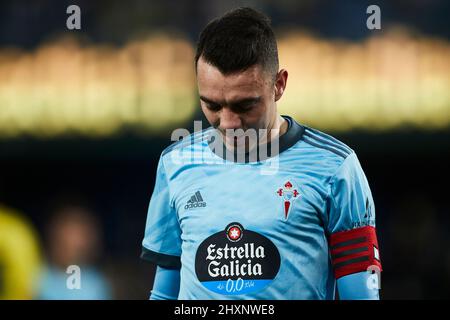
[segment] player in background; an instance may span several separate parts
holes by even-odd
[[[35,298],[37,278],[42,266],[42,254],[37,234],[33,226],[23,214],[0,204],[0,300],[10,300],[15,299],[26,300]]]

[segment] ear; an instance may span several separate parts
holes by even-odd
[[[288,77],[288,73],[287,70],[283,69],[281,69],[278,73],[276,77],[275,84],[275,101],[278,101],[282,96],[285,90],[287,82]]]

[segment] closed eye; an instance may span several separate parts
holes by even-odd
[[[261,97],[253,97],[249,98],[246,98],[229,103],[232,110],[237,113],[244,113],[249,111],[256,105],[261,101]],[[222,106],[222,105],[207,98],[202,96],[200,96],[200,100],[201,100],[208,110],[215,112],[221,110]]]
[[[206,106],[209,110],[214,111],[219,111],[221,109],[221,105],[217,104],[209,103],[205,103]]]
[[[207,108],[210,110],[215,112],[220,110],[221,109],[221,105],[220,104],[210,100],[211,99],[205,98],[207,97],[200,96],[200,99],[206,107]]]
[[[251,99],[236,103],[232,105],[233,110],[234,110],[237,112],[247,112],[251,110],[260,100],[259,98],[254,98],[256,99]]]

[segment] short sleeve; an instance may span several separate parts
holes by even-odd
[[[154,263],[162,267],[171,268],[179,268],[181,265],[180,261],[181,251],[181,232],[177,214],[175,209],[171,200],[170,188],[169,183],[164,165],[163,158],[161,157],[158,164],[155,186],[150,201],[147,216],[144,238],[142,244],[142,251],[141,258]]]
[[[328,223],[327,230],[330,235],[336,232],[348,230],[369,225],[375,227],[375,209],[372,194],[367,179],[356,155],[353,151],[341,165],[336,173],[330,181],[330,195],[328,201]]]
[[[336,278],[355,273],[368,270],[375,270],[381,271],[381,266],[379,250],[375,226],[375,209],[372,194],[367,180],[356,155],[353,151],[344,161],[330,181],[330,191],[327,205],[328,209],[328,215],[327,233],[329,236],[329,244],[333,266]]]

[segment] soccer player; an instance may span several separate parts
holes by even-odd
[[[37,278],[42,265],[41,249],[37,234],[33,226],[21,213],[0,204],[0,300],[22,300],[35,298]]]
[[[369,185],[355,153],[351,148],[331,136],[298,123],[290,117],[277,114],[277,103],[286,88],[288,73],[285,69],[279,69],[276,39],[266,16],[250,8],[238,8],[209,23],[200,35],[195,61],[201,108],[212,127],[195,133],[163,150],[158,165],[156,182],[149,206],[141,257],[158,265],[150,299],[335,299],[336,288],[341,299],[378,299],[378,290],[372,272],[379,274],[381,267],[375,227],[375,209]],[[256,139],[241,139],[244,131],[257,131]]]

